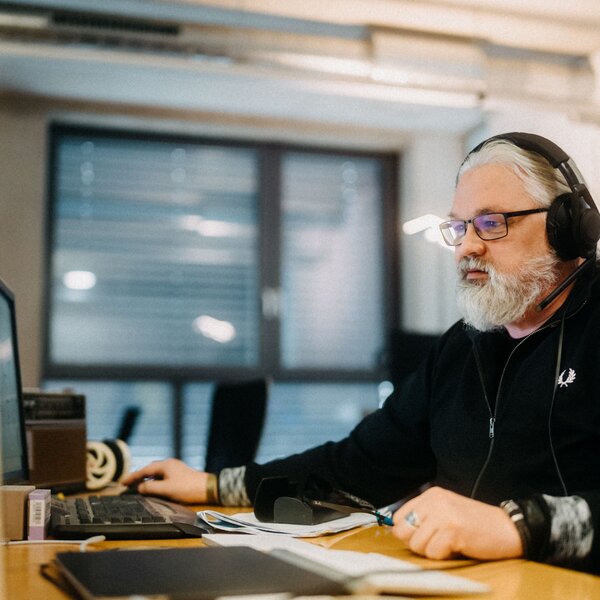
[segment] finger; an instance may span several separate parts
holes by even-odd
[[[405,543],[409,548],[409,549],[416,553],[425,556],[427,551],[427,546],[436,534],[439,528],[439,521],[435,518],[423,518],[419,527],[409,527],[412,531],[412,533]]]
[[[421,512],[419,512],[418,503],[412,501],[405,505],[395,513],[393,517],[394,523],[393,533],[405,542],[411,539],[415,532],[423,522],[423,517]]]
[[[393,519],[395,524],[399,524],[404,521],[407,515],[411,512],[418,512],[417,507],[418,501],[417,503],[418,497],[410,500],[401,506],[393,515]]]
[[[173,491],[172,483],[165,480],[157,479],[147,479],[138,484],[137,489],[139,493],[147,495],[166,496],[171,495],[168,493]]]
[[[164,466],[162,462],[154,462],[147,465],[134,472],[130,473],[127,477],[123,478],[122,483],[125,485],[129,485],[133,483],[141,481],[148,478],[162,477],[164,474]]]
[[[435,531],[432,523],[427,524],[424,518],[419,517],[419,523],[417,527],[408,523],[405,519],[400,519],[393,528],[392,533],[401,540],[413,551],[419,554],[423,554],[430,538]]]
[[[397,537],[406,543],[410,540],[417,530],[417,528],[408,524],[405,519],[400,519],[398,520],[394,519],[395,523],[392,529],[392,533]]]
[[[425,555],[425,549],[431,537],[435,532],[428,527],[420,527],[414,530],[414,533],[410,537],[407,544],[410,549],[417,554]]]
[[[427,558],[438,560],[448,559],[458,554],[456,550],[456,541],[455,536],[451,531],[447,530],[438,530],[430,537],[425,546],[423,553]]]
[[[122,477],[121,482],[124,485],[130,485],[138,482],[144,479],[144,475],[143,473],[144,469],[140,469],[140,470],[132,472]]]

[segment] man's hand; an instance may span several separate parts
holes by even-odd
[[[444,559],[459,555],[485,560],[520,557],[523,553],[522,545],[517,529],[506,513],[499,507],[486,504],[438,487],[433,487],[404,504],[393,516],[394,523],[393,534],[404,541],[412,551],[432,559]],[[409,519],[413,524],[406,521],[407,514]]]
[[[169,459],[161,461],[156,461],[126,476],[121,483],[127,486],[137,485],[138,492],[142,494],[161,496],[178,502],[196,504],[205,503],[207,498],[206,486],[208,477],[207,473],[194,470],[178,459]]]

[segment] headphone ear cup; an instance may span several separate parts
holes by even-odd
[[[557,197],[549,208],[546,224],[547,236],[550,244],[554,249],[561,260],[571,260],[579,257],[588,258],[595,256],[597,243],[600,238],[600,213],[595,209],[588,206],[578,195],[571,193],[566,193]]]
[[[573,198],[573,193],[564,193],[557,197],[550,206],[548,211],[546,223],[546,228],[548,240],[551,246],[556,252],[558,256],[561,260],[571,260],[579,256],[579,250],[574,238],[572,218],[568,208]]]
[[[575,239],[579,240],[579,256],[586,258],[595,257],[597,244],[600,237],[600,214],[592,208],[585,208],[577,224],[577,230],[575,233]]]

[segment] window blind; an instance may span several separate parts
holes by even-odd
[[[64,136],[58,140],[54,195],[54,229],[51,269],[51,291],[50,358],[53,363],[77,365],[256,365],[259,358],[257,168],[255,151],[247,149],[94,136]]]
[[[382,241],[382,197],[380,162],[375,159],[304,153],[289,153],[284,158],[282,173],[282,233],[283,245],[282,268],[283,312],[281,321],[282,335],[282,362],[286,368],[303,368],[374,369],[384,342],[383,246]]]

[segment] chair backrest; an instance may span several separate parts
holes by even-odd
[[[395,388],[402,378],[416,370],[425,359],[431,347],[439,337],[439,335],[406,332],[401,330],[394,330],[390,334],[386,364],[390,378]]]
[[[122,415],[120,424],[117,432],[115,438],[127,442],[131,436],[138,420],[141,415],[141,408],[137,406],[127,406],[124,410]]]
[[[233,382],[220,382],[215,385],[212,401],[209,432],[206,455],[205,470],[209,472],[219,472],[222,468],[241,466],[254,460],[260,441],[266,413],[268,382],[263,378],[245,381]]]

